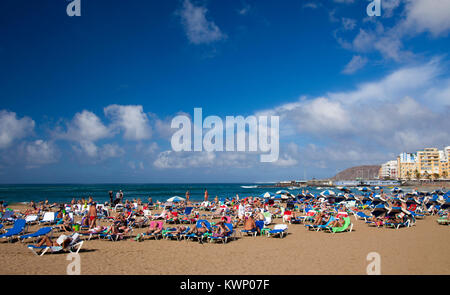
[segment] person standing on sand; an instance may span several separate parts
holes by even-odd
[[[110,190],[109,193],[110,201],[111,207],[113,204],[114,199],[113,196],[113,191]]]
[[[119,191],[120,195],[120,203],[124,204],[123,203],[123,199],[124,195],[122,191],[122,190]]]
[[[91,202],[90,205],[88,214],[89,222],[89,229],[95,228],[93,227],[96,226],[97,213],[96,204],[95,202]]]

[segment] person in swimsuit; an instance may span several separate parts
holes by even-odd
[[[96,227],[97,213],[96,204],[95,202],[91,202],[91,206],[90,204],[88,215],[89,219],[89,228],[92,229],[95,225]]]

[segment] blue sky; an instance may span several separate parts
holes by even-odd
[[[361,0],[235,1],[195,0],[159,1],[81,0],[81,16],[68,17],[66,7],[70,1],[39,0],[33,1],[4,0],[0,4],[0,70],[0,174],[2,183],[55,182],[245,182],[321,177],[328,177],[350,166],[364,164],[378,164],[391,159],[401,152],[432,146],[441,148],[450,144],[449,112],[450,96],[449,58],[450,4],[444,0],[382,0],[381,17],[370,17],[365,13],[369,1]],[[264,114],[280,115],[280,160],[275,163],[260,163],[256,155],[249,153],[173,153],[170,144],[170,120],[179,113],[193,114],[194,107],[202,107],[205,115],[230,116]]]

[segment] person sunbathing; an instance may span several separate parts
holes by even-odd
[[[186,231],[187,227],[183,225],[179,226],[178,226],[175,231],[171,232],[175,235],[178,235]]]
[[[322,224],[323,223],[324,213],[320,212],[318,212],[315,217],[313,222],[312,225],[317,226]]]
[[[67,232],[72,232],[72,220],[69,215],[70,214],[65,214],[63,218],[63,223],[58,225],[54,227],[57,228],[60,230]]]
[[[99,225],[86,231],[80,231],[81,234],[98,234],[103,232],[104,231],[106,232],[108,229],[109,228]]]
[[[164,209],[161,213],[160,215],[155,215],[151,217],[152,220],[159,219],[164,219],[168,214],[168,210],[166,209]]]
[[[38,247],[40,247],[44,245],[50,247],[54,246],[58,247],[59,246],[63,248],[64,249],[68,247],[72,241],[73,239],[72,237],[64,235],[61,235],[57,240],[53,240],[47,235],[41,238],[41,240],[35,245]]]
[[[162,222],[158,222],[152,221],[149,226],[148,231],[147,229],[146,234],[158,234],[158,233],[162,232],[163,229]]]
[[[259,229],[256,225],[255,221],[252,216],[250,216],[245,220],[244,224],[244,228],[243,229],[247,231],[251,231],[256,230],[259,234]]]
[[[117,224],[113,224],[103,233],[107,234],[118,235],[122,236],[125,234],[129,233],[131,230],[129,227],[125,226],[121,226]]]
[[[198,235],[202,235],[206,233],[211,232],[211,230],[207,227],[205,222],[203,221],[201,222],[200,222],[199,226],[195,225],[188,233],[188,234],[192,233]]]
[[[340,217],[331,222],[330,227],[342,227],[344,223],[343,218],[341,215]]]
[[[396,214],[391,220],[392,223],[396,223],[397,224],[405,222],[405,214],[403,212],[399,212],[401,213]]]
[[[215,228],[213,232],[213,236],[216,237],[223,237],[227,235],[230,231],[228,227],[226,226],[224,222],[221,221],[217,223]]]

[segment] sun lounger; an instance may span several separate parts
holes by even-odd
[[[285,224],[276,224],[273,229],[268,231],[267,234],[268,237],[274,237],[278,236],[281,238],[282,238],[286,235],[287,235],[288,226]]]
[[[14,221],[14,212],[10,210],[8,210],[4,212],[1,218],[1,222],[5,222],[10,223]]]
[[[194,233],[190,233],[192,234],[188,234],[184,235],[184,239],[187,241],[188,240],[193,240],[195,239],[199,241],[203,241],[203,240],[206,236],[206,234],[198,235]],[[212,227],[208,220],[202,219],[197,221],[196,226],[198,228],[202,227],[202,223],[204,223],[207,229],[211,232],[212,228]]]
[[[5,238],[9,241],[10,241],[14,238],[19,235],[23,232],[26,225],[26,223],[25,219],[17,219],[14,223],[13,228],[10,229],[5,233],[1,235],[0,234],[0,238]]]
[[[407,221],[396,223],[398,222],[390,222],[388,221],[383,224],[387,227],[391,227],[397,229],[399,229],[401,227],[410,227],[410,220],[405,220]]]
[[[359,211],[359,212],[354,213],[355,219],[364,219],[366,221],[371,218],[372,218],[372,216],[368,215],[363,212]]]
[[[184,231],[180,233],[176,233],[169,231],[164,233],[163,236],[166,239],[175,239],[180,240],[182,236],[183,236],[189,232],[190,228],[191,227],[187,227]]]
[[[449,221],[448,216],[444,216],[440,218],[439,218],[436,220],[438,224],[443,225],[450,225],[450,219]]]
[[[331,223],[331,222],[335,220],[334,216],[333,218],[332,216],[325,225],[318,225],[308,224],[304,226],[309,230],[314,230],[318,231],[324,229],[326,229]]]
[[[209,241],[210,243],[220,241],[222,241],[224,244],[227,243],[228,239],[230,239],[234,233],[233,225],[230,223],[225,223],[225,226],[227,226],[229,230],[226,234],[222,236],[214,235],[208,236]]]
[[[41,228],[37,231],[34,233],[24,235],[20,236],[19,235],[19,240],[23,242],[26,240],[30,239],[37,238],[44,236],[52,232],[52,227],[44,227],[42,228]]]
[[[242,236],[244,234],[250,235],[254,237],[256,237],[258,233],[257,227],[258,228],[259,228],[260,233],[264,227],[264,221],[255,221],[256,228],[249,230],[240,230],[240,235]]]
[[[26,224],[28,225],[37,223],[38,221],[38,216],[36,215],[28,215],[27,217],[26,215],[25,221],[26,219]]]
[[[330,232],[334,234],[335,233],[348,231],[351,232],[353,228],[353,224],[351,222],[350,217],[344,217],[344,225],[340,227],[328,227],[323,230],[327,230]]]
[[[43,217],[41,221],[39,221],[39,223],[44,224],[51,224],[55,223],[55,212],[45,212]]]
[[[81,249],[84,242],[85,241],[80,241],[78,238],[78,234],[71,235],[73,239],[66,249],[65,249],[61,246],[50,246],[50,247],[45,245],[41,246],[29,245],[26,247],[31,251],[37,256],[42,256],[46,253],[55,253],[62,252],[66,250],[67,250],[72,253],[79,253],[80,249]]]

